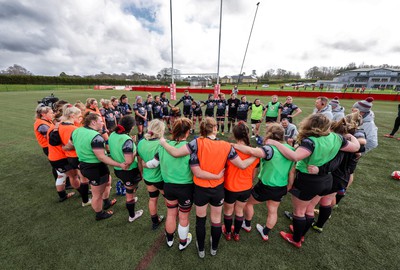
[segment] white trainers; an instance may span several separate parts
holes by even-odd
[[[217,254],[217,250],[214,250],[212,247],[212,237],[210,237],[210,253],[213,257],[214,256]]]
[[[257,230],[260,234],[263,240],[264,241],[268,241],[269,238],[267,234],[266,236],[263,231],[263,229],[264,229],[262,225],[258,224],[256,224],[256,228]]]
[[[250,232],[251,230],[251,226],[246,226],[244,219],[241,227],[247,232]]]
[[[205,251],[203,250],[204,251],[200,251],[198,245],[197,240],[196,243],[196,247],[198,251],[198,254],[199,258],[204,258],[205,256]]]
[[[130,223],[141,217],[144,211],[142,210],[138,210],[135,212],[135,216],[133,217],[131,217],[129,216],[128,220]]]
[[[92,203],[91,197],[90,199],[89,197],[88,202],[84,203],[83,201],[82,203],[82,207],[90,206]]]
[[[188,233],[187,237],[187,241],[185,245],[179,244],[179,250],[181,251],[183,250],[191,243],[192,239],[192,234],[190,233]]]
[[[255,138],[257,136],[253,135],[252,134],[251,138]]]
[[[168,241],[168,239],[167,235],[165,235],[166,241],[168,247],[172,247],[174,242],[173,239],[170,241]]]

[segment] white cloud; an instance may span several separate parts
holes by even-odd
[[[84,0],[56,1],[44,0],[38,1],[18,0],[12,1],[0,0],[0,70],[16,63],[22,65],[36,74],[57,75],[63,71],[70,74],[91,74],[100,72],[117,73],[134,71],[155,74],[162,68],[170,66],[170,35],[169,0]],[[351,62],[371,64],[400,64],[396,17],[400,4],[396,0],[366,1],[346,1],[288,0],[284,1],[261,1],[244,67],[246,74],[255,69],[259,74],[271,68],[281,68],[302,74],[311,66],[342,66]],[[184,72],[217,72],[217,62],[220,0],[173,0],[174,50],[175,67]],[[221,60],[220,75],[239,73],[256,6],[257,1],[239,0],[223,0]]]

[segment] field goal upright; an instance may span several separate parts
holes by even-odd
[[[200,73],[181,73],[180,75],[184,77],[182,80],[187,82],[190,84],[190,88],[208,88],[213,86],[213,80],[216,80],[217,76],[217,73],[213,72],[207,73],[202,73],[198,72]]]
[[[344,86],[344,84],[340,83],[337,83],[333,84],[329,84],[331,85],[327,88],[327,92],[338,92],[338,93],[342,92],[342,90]]]

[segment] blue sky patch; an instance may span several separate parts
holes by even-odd
[[[140,21],[144,27],[151,31],[158,32],[156,33],[162,34],[162,29],[155,24],[156,22],[156,18],[157,14],[156,12],[156,8],[142,8],[138,7],[133,4],[129,4],[131,5],[126,5],[122,7],[123,11],[128,14],[132,15]]]

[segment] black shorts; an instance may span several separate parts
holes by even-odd
[[[190,118],[192,114],[192,112],[191,107],[183,107],[183,115],[188,118]]]
[[[210,204],[217,207],[223,205],[224,201],[224,185],[222,184],[214,188],[206,188],[195,185],[194,190],[194,204],[197,206],[203,206],[209,203]]]
[[[251,189],[245,191],[237,192],[233,192],[226,189],[224,189],[225,195],[225,200],[224,198],[225,203],[232,204],[236,202],[237,201],[243,202],[247,202],[251,194]]]
[[[202,117],[202,111],[194,111],[193,114],[193,116],[198,117]]]
[[[224,110],[221,111],[217,110],[216,112],[216,116],[219,117],[225,117],[226,113],[226,111]]]
[[[69,157],[67,158],[68,160],[69,165],[73,168],[71,169],[79,169],[79,163],[80,165],[78,157]]]
[[[262,122],[261,120],[257,120],[251,119],[251,124],[258,124]]]
[[[125,186],[130,187],[137,185],[142,179],[140,172],[138,168],[134,168],[131,170],[114,170],[115,175],[120,179],[121,179]]]
[[[68,162],[68,159],[66,158],[63,159],[55,161],[50,161],[50,163],[54,169],[60,173],[64,173],[73,169]]]
[[[163,116],[161,115],[153,115],[153,118],[156,119],[162,120],[163,118]]]
[[[225,116],[217,116],[216,119],[216,121],[224,122],[225,120]]]
[[[152,114],[149,110],[147,113],[147,121],[151,121],[152,119]]]
[[[266,123],[272,123],[277,121],[277,117],[268,117],[268,115],[265,119]]]
[[[338,177],[335,177],[333,176],[332,188],[330,193],[334,193],[347,188],[349,181]]]
[[[159,190],[164,190],[164,183],[163,181],[157,182],[150,182],[146,180],[144,180],[145,184],[148,186],[154,186]]]
[[[214,112],[209,112],[205,111],[205,117],[214,117]]]
[[[228,115],[228,121],[231,122],[235,122],[237,117],[236,116],[235,114],[234,116]]]
[[[103,163],[88,163],[82,162],[79,164],[82,175],[88,179],[90,184],[94,186],[98,186],[107,183],[109,180],[109,175],[110,173],[107,165]]]
[[[136,125],[137,126],[144,125],[145,120],[143,118],[139,117],[135,117]]]
[[[171,201],[178,200],[179,206],[180,207],[184,209],[188,209],[192,207],[193,201],[194,184],[180,184],[164,183],[164,196],[166,199]]]
[[[281,114],[281,119],[285,119],[284,118],[288,119],[288,120],[291,124],[293,119],[291,118],[293,117],[289,117],[286,115]]]
[[[238,115],[237,117],[237,121],[242,121],[247,122],[247,114],[244,116]]]
[[[323,196],[330,194],[332,189],[332,184],[333,180],[331,174],[323,175],[325,176],[305,174],[298,171],[296,173],[296,177],[294,181],[293,188],[289,192],[294,196],[301,200],[305,201],[309,201],[318,195]]]
[[[279,187],[273,187],[265,185],[260,181],[252,188],[251,194],[256,201],[263,202],[271,200],[277,202],[281,202],[282,198],[287,194],[287,186]]]

